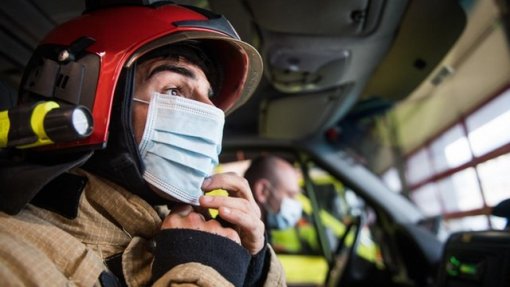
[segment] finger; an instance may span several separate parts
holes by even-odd
[[[231,240],[235,241],[237,244],[242,245],[242,242],[239,233],[234,230],[235,229],[229,228],[225,228],[223,234],[222,232],[222,236],[229,238]]]
[[[252,255],[257,254],[263,247],[265,240],[264,236],[265,228],[263,222],[259,219],[253,217],[246,213],[241,210],[234,210],[224,207],[220,207],[219,212],[221,218],[236,225],[241,230],[238,230],[243,246],[249,250]]]
[[[249,250],[252,254],[256,254],[263,247],[265,226],[261,220],[260,211],[258,206],[253,207],[246,199],[237,198],[215,197],[209,197],[205,196],[200,199],[201,204],[212,206],[218,208],[219,214],[222,219],[235,226],[241,238],[242,245]]]
[[[183,205],[179,205],[171,209],[170,214],[177,214],[181,216],[186,216],[190,213],[194,211],[193,210],[192,206],[184,204]]]
[[[230,195],[248,199],[249,201],[254,201],[253,195],[250,188],[248,181],[244,178],[237,175],[234,173],[230,172],[226,173],[216,174],[204,180],[202,187],[203,191],[208,191],[216,189],[222,189],[226,190]]]
[[[208,220],[212,219],[211,213],[210,212],[208,208],[209,207],[198,206],[194,206],[193,208],[195,212],[202,214],[204,216],[206,220]]]
[[[248,213],[241,209],[233,209],[226,207],[219,207],[219,216],[224,220],[236,226],[242,230],[240,231],[249,232],[258,231],[258,223],[260,219],[254,216],[253,213]]]
[[[210,196],[206,195],[199,198],[200,207],[205,208],[212,208],[227,207],[239,209],[252,209],[251,203],[247,200],[243,198],[229,197],[224,197]]]
[[[201,231],[225,237],[236,242],[241,245],[242,243],[240,235],[232,228],[223,227],[218,221],[212,220],[206,221],[203,215],[199,213],[195,212],[191,212],[185,216],[182,216],[178,213],[174,213],[167,216],[163,222],[161,229],[189,229]]]
[[[254,199],[252,192],[248,183],[246,179],[238,176],[234,173],[223,173],[212,176],[206,181],[204,181],[203,189],[216,189],[221,188],[226,190],[232,197],[220,197],[223,198],[231,198],[235,197],[247,199],[251,206],[251,207],[256,213],[260,218],[260,210],[257,204]],[[231,208],[235,208],[234,206],[230,206]],[[214,198],[220,198],[219,196]],[[216,208],[220,206],[214,206]]]
[[[204,216],[199,213],[194,212],[192,207],[189,205],[181,205],[172,209],[162,222],[161,229],[174,228],[192,228],[193,230],[194,225],[199,226],[200,222],[205,222]]]
[[[223,227],[218,221],[213,219],[206,222],[206,231],[213,233],[220,236],[226,237],[232,240],[241,245],[241,240],[240,236],[234,229],[227,227]]]
[[[250,213],[254,215],[256,219],[260,219],[261,215],[261,211],[257,204],[253,201],[249,201],[243,198],[227,197],[205,196],[201,196],[199,199],[200,205],[201,207],[219,209],[220,207],[224,207],[232,209],[237,209],[242,210],[247,213]]]

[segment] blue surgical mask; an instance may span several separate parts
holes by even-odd
[[[203,194],[201,187],[204,179],[212,174],[214,168],[218,163],[218,158],[221,148],[224,120],[225,116],[223,111],[211,105],[181,97],[158,93],[154,93],[150,101],[148,115],[143,136],[139,148],[145,169],[142,177],[160,191],[180,201],[194,205],[198,205],[198,199]],[[134,101],[147,102],[138,99]]]
[[[269,228],[274,229],[285,229],[290,228],[296,225],[302,214],[302,208],[301,204],[298,200],[287,197],[284,197],[281,204],[279,212],[275,213],[268,208],[266,208],[267,214],[267,223]]]

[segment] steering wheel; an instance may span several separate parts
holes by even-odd
[[[360,241],[361,230],[365,223],[365,217],[364,213],[362,213],[354,218],[351,222],[347,224],[344,234],[340,238],[332,259],[329,263],[329,271],[327,275],[325,286],[332,287],[339,286],[341,279],[345,272],[350,272],[350,266]],[[350,246],[346,246],[346,239],[349,234],[351,234],[351,229],[353,233],[353,240]]]

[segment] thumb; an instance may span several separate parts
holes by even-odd
[[[179,205],[171,210],[170,214],[177,214],[183,217],[184,217],[190,214],[193,210],[192,206],[188,205]]]

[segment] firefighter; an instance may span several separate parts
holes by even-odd
[[[301,191],[297,172],[291,164],[283,159],[273,155],[265,155],[253,160],[244,175],[248,181],[253,192],[256,201],[262,211],[262,218],[266,225],[266,229],[276,229],[281,230],[291,228],[296,225],[302,214],[302,207],[297,198]]]
[[[39,45],[27,66],[20,87],[18,105],[0,115],[0,143],[10,152],[0,169],[0,253],[0,286],[51,286],[134,286],[184,284],[200,286],[285,286],[285,278],[280,264],[264,236],[264,225],[260,218],[260,210],[245,179],[231,174],[211,175],[221,149],[224,117],[245,102],[255,89],[262,75],[262,61],[256,50],[241,40],[225,18],[202,9],[163,2],[147,1],[134,5],[124,6],[117,1],[87,1],[87,10],[80,16],[53,29]],[[205,197],[202,193],[222,187],[228,191],[229,197]],[[219,217],[212,219],[203,211],[209,208],[219,209]]]

